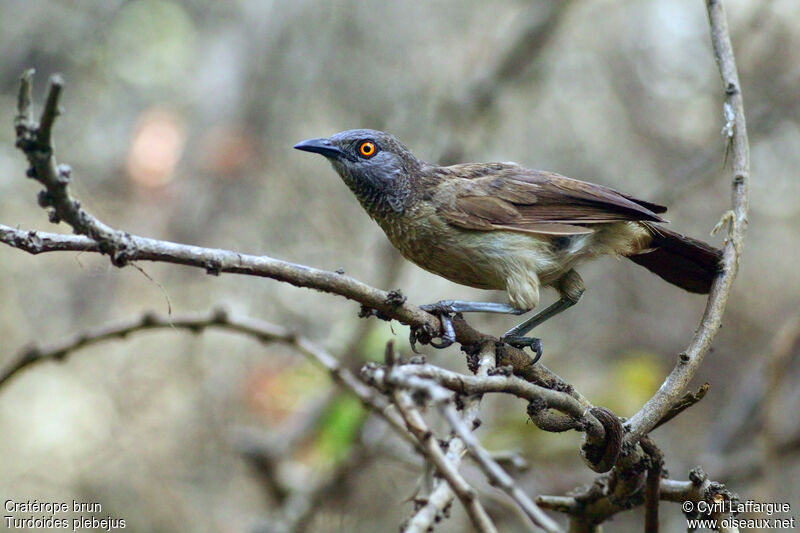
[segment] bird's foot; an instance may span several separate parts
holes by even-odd
[[[459,312],[459,309],[456,308],[456,302],[453,300],[442,300],[436,303],[421,305],[420,308],[422,310],[438,316],[448,314]]]
[[[442,326],[439,337],[442,341],[438,342],[434,342],[431,338],[430,345],[437,349],[443,349],[448,347],[454,343],[456,339],[451,317],[448,313],[442,313],[437,316],[439,316]]]
[[[437,349],[443,349],[448,347],[456,341],[454,328],[452,323],[451,314],[455,312],[452,306],[453,301],[449,301],[445,300],[432,304],[420,306],[421,309],[438,317],[441,323],[441,329],[439,333],[429,337],[427,341],[431,346]],[[425,340],[420,337],[418,332],[412,331],[410,340],[412,349],[416,354],[416,340],[419,339],[425,342]],[[437,338],[442,339],[437,342],[433,340]]]
[[[532,337],[509,335],[500,338],[503,342],[517,348],[522,349],[529,347],[535,355],[531,364],[535,364],[541,358],[543,351],[541,339]]]

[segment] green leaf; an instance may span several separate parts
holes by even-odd
[[[323,459],[337,462],[344,458],[356,439],[366,417],[366,411],[358,399],[349,394],[340,396],[334,400],[322,421],[316,443],[316,451]]]

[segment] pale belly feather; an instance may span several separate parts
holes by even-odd
[[[553,285],[566,273],[583,260],[598,255],[631,252],[643,237],[644,231],[638,224],[622,222],[604,225],[592,234],[573,236],[569,245],[561,248],[554,247],[548,237],[508,231],[479,231],[454,228],[435,216],[407,217],[405,223],[379,223],[391,241],[405,257],[422,268],[456,283],[476,288],[507,291],[510,304],[517,308],[528,310],[539,305],[539,287]]]

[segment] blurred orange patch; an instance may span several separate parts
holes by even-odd
[[[170,182],[174,176],[175,169],[183,153],[186,137],[182,119],[176,112],[159,108],[151,108],[143,113],[140,117],[131,142],[126,162],[126,171],[131,180],[140,185],[151,188],[160,187]]]

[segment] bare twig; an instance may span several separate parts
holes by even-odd
[[[627,442],[635,442],[648,433],[671,408],[695,374],[720,327],[723,313],[737,272],[747,226],[749,179],[749,149],[741,90],[722,0],[708,0],[707,5],[710,24],[712,45],[722,78],[725,95],[725,108],[730,112],[726,130],[731,149],[733,178],[732,183],[732,210],[729,217],[730,224],[728,238],[723,254],[722,271],[715,280],[700,325],[685,351],[681,353],[677,364],[656,393],[626,424],[629,432],[626,438]]]
[[[429,531],[435,523],[448,513],[455,496],[452,489],[448,483],[439,481],[424,501],[420,502],[419,507],[415,509],[413,516],[400,528],[403,533],[425,533]],[[460,453],[463,453],[463,443],[448,443],[447,451],[448,459],[452,463],[460,460]]]
[[[81,209],[80,203],[69,194],[68,185],[71,179],[71,169],[65,165],[57,165],[52,138],[52,130],[57,117],[61,113],[59,101],[64,82],[60,75],[52,75],[39,125],[32,121],[32,103],[30,99],[33,72],[29,70],[21,77],[18,101],[19,107],[15,122],[17,135],[17,145],[25,154],[30,164],[28,175],[42,184],[46,189],[39,194],[39,203],[45,208],[51,207],[50,220],[56,222],[63,220],[69,223],[77,233],[85,235],[98,242],[102,251],[109,254],[115,264],[121,265],[125,263],[126,234],[116,231]]]
[[[697,392],[688,392],[674,404],[670,408],[658,422],[654,425],[653,429],[657,428],[666,423],[690,407],[694,405],[704,398],[709,388],[709,383],[705,383],[698,388]]]
[[[463,411],[469,407],[476,408],[485,390],[491,390],[491,387],[483,387],[482,384],[498,382],[496,378],[514,380],[523,383],[519,378],[504,376],[488,376],[486,372],[476,376],[463,376],[424,364],[407,364],[405,365],[391,365],[385,370],[373,367],[364,370],[371,382],[380,387],[396,387],[424,394],[433,401],[493,485],[497,486],[507,493],[534,525],[548,532],[560,531],[558,526],[538,508],[480,444],[473,434],[466,420],[470,418],[467,414],[461,416],[453,405],[451,392],[436,381],[441,380],[455,389]]]
[[[255,319],[231,316],[224,311],[218,310],[208,314],[189,313],[180,315],[164,316],[153,313],[146,314],[139,318],[114,322],[73,334],[59,341],[39,346],[34,346],[23,349],[10,364],[0,372],[0,386],[21,370],[37,361],[46,360],[61,360],[78,349],[108,340],[124,338],[134,333],[156,329],[184,329],[198,334],[208,328],[219,328],[253,337],[262,342],[280,342],[292,346],[313,361],[324,367],[335,381],[352,392],[367,406],[384,418],[399,434],[415,444],[405,429],[405,425],[390,408],[388,401],[348,370],[341,367],[337,359],[321,347],[283,327]]]
[[[419,441],[424,450],[425,455],[435,466],[437,471],[448,483],[464,506],[474,525],[479,532],[498,532],[479,500],[475,491],[458,472],[457,465],[448,459],[434,435],[425,422],[407,391],[397,390],[394,394],[394,401],[409,430]],[[452,439],[447,447],[457,445]]]
[[[426,502],[420,506],[402,529],[404,533],[423,533],[429,531],[440,516],[446,513],[455,495],[449,484],[441,479],[435,479],[433,488]],[[484,344],[477,356],[478,361],[475,374],[480,377],[488,375],[489,370],[494,367],[494,357],[487,344]],[[465,397],[463,403],[463,418],[465,423],[473,426],[478,422],[479,406],[479,396]],[[457,466],[460,462],[465,449],[463,441],[459,438],[454,436],[447,441],[447,457],[451,463]]]
[[[662,500],[680,503],[689,501],[694,503],[693,510],[686,515],[691,517],[708,517],[721,522],[730,513],[720,512],[713,512],[708,515],[704,516],[697,504],[702,500],[708,504],[704,509],[732,509],[730,502],[738,502],[738,496],[727,489],[722,484],[709,480],[705,472],[698,467],[689,472],[689,481],[684,482],[662,479],[660,489],[660,496]],[[738,529],[735,525],[731,527],[720,527],[720,531],[724,533],[738,533]]]
[[[650,465],[647,473],[645,499],[645,533],[658,533],[659,527],[659,522],[658,518],[659,514],[660,485],[663,467],[663,454],[648,435],[640,441],[643,450],[650,456]]]
[[[18,93],[17,110],[17,114],[15,118],[15,127],[19,136],[20,132],[20,128],[26,128],[33,124],[34,119],[33,110],[32,81],[35,69],[28,69],[20,76],[20,89]]]
[[[469,452],[490,480],[493,485],[497,486],[509,495],[531,521],[532,523],[549,532],[556,532],[560,530],[556,523],[540,510],[520,488],[514,481],[491,456],[487,450],[481,446],[477,439],[465,425],[458,415],[454,407],[450,402],[450,397],[437,401],[441,413],[465,444]]]
[[[593,485],[579,490],[570,496],[540,496],[535,501],[540,507],[564,513],[573,517],[588,518],[577,522],[583,527],[576,527],[574,531],[592,531],[594,526],[603,522],[615,514],[642,504],[644,499],[640,496],[634,499],[616,500],[607,496],[607,487],[613,480],[611,474],[598,477]],[[709,480],[706,474],[701,469],[697,468],[689,472],[689,481],[679,481],[661,478],[658,492],[660,500],[678,503],[693,502],[694,517],[698,517],[698,503],[703,501],[710,505],[702,508],[709,509],[730,508],[730,504],[720,502],[738,501],[738,496],[727,489],[723,484]],[[714,518],[722,519],[721,515]]]
[[[368,382],[380,387],[386,386],[391,380],[406,379],[410,377],[426,378],[454,392],[467,395],[494,393],[508,393],[529,401],[539,403],[545,409],[552,409],[565,413],[570,421],[570,429],[584,430],[602,438],[604,431],[603,427],[589,411],[593,407],[584,398],[578,399],[566,393],[545,388],[525,381],[515,376],[499,375],[473,376],[459,373],[427,364],[415,364],[405,365],[391,369],[392,377],[388,377],[386,368],[373,363],[362,368],[362,374]]]

